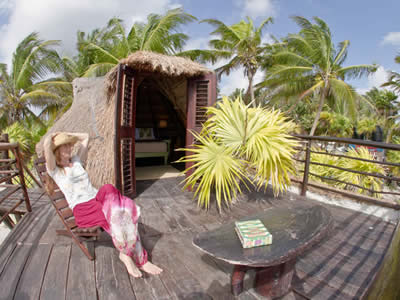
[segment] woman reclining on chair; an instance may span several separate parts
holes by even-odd
[[[119,258],[125,265],[130,275],[137,277],[141,277],[140,269],[150,274],[160,274],[162,270],[147,260],[147,252],[142,246],[137,227],[140,209],[132,199],[124,196],[111,184],[104,185],[98,190],[93,187],[85,170],[80,162],[86,160],[89,137],[87,133],[74,133],[58,132],[48,136],[44,143],[44,150],[47,172],[50,177],[46,182],[46,188],[50,194],[54,194],[54,180],[64,194],[67,201],[73,212],[78,227],[87,227],[100,226],[111,235],[115,247],[120,251]],[[78,141],[81,145],[76,156],[71,156],[73,146]]]

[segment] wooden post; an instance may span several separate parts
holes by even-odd
[[[0,151],[0,159],[9,159],[9,154],[8,150],[3,150],[5,151]],[[0,142],[7,143],[9,143],[9,139],[8,134],[2,134],[0,137]],[[11,178],[10,180],[6,181],[6,184],[12,184]],[[8,169],[10,168],[6,168],[6,170]]]
[[[23,193],[25,200],[26,207],[28,211],[29,212],[33,211],[32,210],[30,203],[29,197],[27,191],[24,176],[23,163],[21,159],[19,148],[19,145],[14,151],[14,153],[17,167],[19,170],[20,185],[21,185]]]
[[[304,170],[303,179],[303,183],[301,193],[302,196],[306,196],[308,180],[309,171],[310,159],[311,141],[312,140],[308,140],[306,146],[306,153]]]

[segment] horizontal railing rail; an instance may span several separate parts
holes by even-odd
[[[12,228],[15,224],[10,215],[14,213],[15,215],[15,210],[23,203],[25,202],[26,210],[30,213],[32,210],[25,182],[23,162],[18,143],[7,143],[8,139],[8,135],[2,135],[0,138],[0,183],[1,183],[0,187],[6,189],[2,191],[0,198],[0,207],[4,201],[21,189],[23,197],[11,203],[11,209],[9,204],[1,209],[0,218],[0,223],[4,222],[7,226]],[[13,154],[14,158],[10,158],[10,152]]]
[[[310,166],[314,165],[356,174],[360,176],[371,177],[377,178],[398,184],[400,182],[400,178],[393,175],[389,176],[388,173],[382,174],[351,169],[344,166],[340,166],[314,161],[312,159],[312,154],[319,154],[336,157],[340,159],[350,159],[379,165],[387,171],[393,168],[400,168],[400,162],[370,159],[355,157],[346,154],[347,148],[343,148],[343,146],[355,145],[353,147],[363,146],[373,151],[373,149],[379,149],[379,151],[400,151],[400,145],[387,143],[354,139],[322,136],[293,135],[294,138],[301,142],[299,146],[295,148],[298,152],[294,159],[305,167],[301,170],[297,170],[304,175],[302,181],[294,180],[301,184],[301,195],[305,196],[309,185],[330,191],[336,191],[341,194],[361,200],[372,200],[373,204],[378,200],[367,195],[359,194],[343,189],[338,189],[334,188],[329,184],[309,184],[309,177],[312,176],[326,181],[339,183],[339,186],[352,187],[363,191],[368,192],[372,195],[390,195],[399,196],[400,192],[396,190],[392,191],[375,190],[369,186],[362,186],[353,182],[348,182],[336,178],[324,176],[310,171]],[[333,151],[320,151],[313,146],[325,148],[329,145]],[[400,208],[399,202],[391,207]],[[345,152],[340,154],[339,149]],[[333,147],[339,145],[341,147]]]

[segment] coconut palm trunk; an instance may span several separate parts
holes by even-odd
[[[313,136],[317,127],[320,116],[321,113],[323,108],[326,96],[328,91],[328,87],[325,87],[321,97],[317,112],[315,118],[309,135],[312,136]]]
[[[254,92],[253,84],[254,76],[253,72],[249,72],[248,77],[249,82],[248,91],[247,93],[250,94],[250,101],[253,107],[256,107]]]

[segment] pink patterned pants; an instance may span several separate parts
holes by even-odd
[[[139,268],[147,262],[147,252],[142,246],[138,229],[138,219],[140,215],[140,209],[131,198],[123,196],[112,184],[106,184],[100,188],[95,198],[87,202],[76,205],[73,210],[76,222],[79,227],[90,227],[99,225],[110,235],[116,248],[123,253],[131,257]]]

